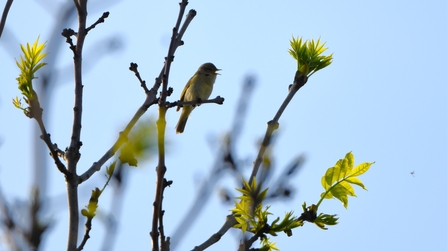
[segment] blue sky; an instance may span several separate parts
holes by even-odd
[[[376,161],[370,171],[361,177],[369,191],[357,190],[357,198],[350,198],[348,211],[337,200],[325,201],[320,208],[321,212],[340,215],[339,225],[323,231],[310,224],[294,231],[293,237],[280,236],[273,239],[281,250],[329,250],[445,250],[447,204],[442,195],[447,171],[447,138],[445,60],[447,53],[446,16],[447,2],[441,0],[415,1],[380,1],[279,1],[275,2],[249,1],[191,1],[187,9],[195,9],[197,14],[183,38],[186,44],[178,49],[172,67],[170,82],[174,90],[172,100],[176,100],[186,82],[202,63],[210,61],[223,70],[217,79],[212,96],[225,96],[224,106],[204,105],[194,111],[182,135],[176,135],[174,127],[180,114],[171,109],[167,114],[168,129],[167,178],[175,182],[165,193],[165,231],[168,236],[172,234],[197,194],[199,185],[208,175],[217,155],[218,141],[231,126],[243,79],[248,75],[256,77],[256,86],[248,111],[244,130],[236,148],[239,158],[250,164],[257,153],[256,146],[285,96],[296,69],[296,63],[288,53],[289,40],[294,36],[325,41],[334,60],[331,66],[314,74],[297,94],[281,118],[274,151],[277,174],[296,156],[304,152],[307,161],[298,175],[291,182],[299,192],[292,199],[274,203],[271,209],[277,217],[292,209],[299,214],[302,202],[316,203],[322,190],[320,179],[328,168],[350,151],[354,152],[356,163]],[[93,22],[105,11],[110,11],[109,19],[88,34],[85,47],[84,110],[80,172],[84,171],[110,147],[119,132],[144,100],[144,94],[133,74],[128,69],[130,61],[138,63],[141,76],[150,84],[160,71],[178,11],[178,1],[110,1],[108,6],[92,0],[89,12],[89,23]],[[50,41],[58,4],[49,1],[17,2],[11,8],[5,32],[0,40],[1,79],[0,104],[0,182],[2,192],[12,204],[26,199],[30,193],[33,157],[32,131],[35,123],[12,106],[11,99],[20,94],[15,80],[19,73],[14,60],[20,56],[19,43],[33,42],[39,35],[41,41]],[[156,158],[144,162],[131,171],[120,219],[115,250],[145,250],[151,246],[149,236],[154,190]],[[73,106],[72,55],[62,36],[56,36],[54,43],[62,45],[54,66],[59,78],[49,107],[44,107],[45,114],[51,114],[47,126],[53,140],[63,149],[69,144]],[[218,188],[231,188],[237,185],[228,173],[216,183],[212,196],[176,250],[190,250],[220,228],[231,207],[219,202]],[[61,250],[65,249],[67,217],[64,180],[48,156],[48,196],[52,199],[47,217],[55,222],[45,241],[44,250]],[[99,250],[104,237],[104,225],[96,220],[85,250]],[[90,191],[105,182],[102,171],[81,186],[80,206],[87,204]],[[236,250],[238,236],[236,231],[231,231],[209,250]],[[105,42],[112,36],[118,37],[119,49],[112,53],[102,53]],[[110,188],[101,198],[99,209],[110,212],[113,194]],[[152,107],[143,119],[156,118],[158,110]],[[69,27],[76,29],[76,21]]]

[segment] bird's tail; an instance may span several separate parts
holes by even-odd
[[[182,112],[176,127],[176,133],[179,134],[183,133],[186,123],[190,114],[192,110],[193,109],[187,109],[191,107],[184,107],[182,110]]]

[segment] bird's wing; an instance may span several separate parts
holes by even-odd
[[[191,77],[185,86],[180,96],[179,102],[180,101],[182,101],[183,103],[185,96],[185,95],[191,84],[194,77],[195,76]],[[180,109],[179,105],[177,108],[177,111],[181,110]]]

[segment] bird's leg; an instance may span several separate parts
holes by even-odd
[[[196,105],[199,106],[202,104],[202,99],[201,98],[197,98],[196,101]]]

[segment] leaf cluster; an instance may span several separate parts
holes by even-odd
[[[320,213],[317,217],[318,206],[312,204],[311,206],[307,207],[305,201],[302,206],[303,212],[301,216],[298,218],[301,220],[310,222],[316,224],[317,226],[323,230],[327,230],[326,225],[334,225],[338,224],[338,218],[334,215]]]
[[[276,236],[278,232],[285,232],[288,236],[292,236],[292,229],[303,226],[305,221],[313,223],[320,228],[324,230],[329,229],[325,226],[332,226],[338,224],[338,219],[337,215],[333,214],[318,213],[319,206],[324,199],[336,198],[340,200],[347,209],[348,202],[348,196],[355,196],[354,190],[351,185],[354,184],[359,186],[366,190],[364,184],[357,177],[369,170],[369,167],[375,162],[367,162],[359,164],[354,169],[354,157],[351,151],[346,154],[344,159],[338,160],[334,166],[328,169],[322,179],[322,184],[326,191],[321,194],[320,202],[307,206],[305,201],[302,206],[303,213],[298,217],[294,216],[293,211],[287,212],[281,221],[279,217],[269,224],[268,220],[268,216],[273,214],[269,212],[269,206],[263,207],[262,203],[266,197],[268,189],[261,190],[261,185],[257,185],[256,178],[250,185],[247,181],[243,181],[244,187],[240,189],[236,188],[242,195],[237,198],[240,200],[235,203],[235,207],[232,211],[237,223],[232,227],[241,229],[243,233],[249,232],[260,238],[260,242],[262,246],[259,250],[278,250],[274,243],[270,241],[267,235]]]
[[[20,70],[20,74],[16,79],[18,82],[18,87],[22,94],[25,101],[29,107],[23,107],[20,100],[17,96],[13,101],[14,106],[19,109],[23,110],[26,115],[29,116],[31,107],[31,101],[37,98],[37,96],[33,88],[32,81],[35,77],[35,73],[41,68],[47,64],[41,60],[49,53],[42,53],[47,43],[39,44],[39,39],[38,37],[31,47],[28,42],[26,46],[20,45],[23,55],[20,56],[20,61],[16,60],[16,63]]]
[[[293,36],[290,44],[291,48],[289,50],[290,55],[297,61],[297,68],[300,72],[309,77],[314,73],[328,66],[332,63],[332,54],[328,56],[320,55],[327,50],[324,43],[320,44],[320,38],[316,42],[313,40],[309,40],[303,41],[302,37],[295,38]]]
[[[256,180],[255,178],[251,184],[244,180],[244,188],[235,188],[243,194],[238,197],[239,201],[235,203],[235,207],[232,211],[237,222],[233,227],[241,229],[244,233],[248,231],[256,236],[260,237],[262,246],[259,250],[278,250],[274,243],[270,241],[267,235],[276,236],[278,232],[285,232],[288,236],[292,235],[292,229],[303,225],[303,221],[298,219],[298,217],[294,216],[292,211],[285,214],[284,218],[281,221],[278,216],[270,225],[268,222],[268,215],[272,215],[269,211],[269,206],[264,208],[262,204],[263,201],[266,197],[268,189],[261,190],[261,186],[256,184]]]

